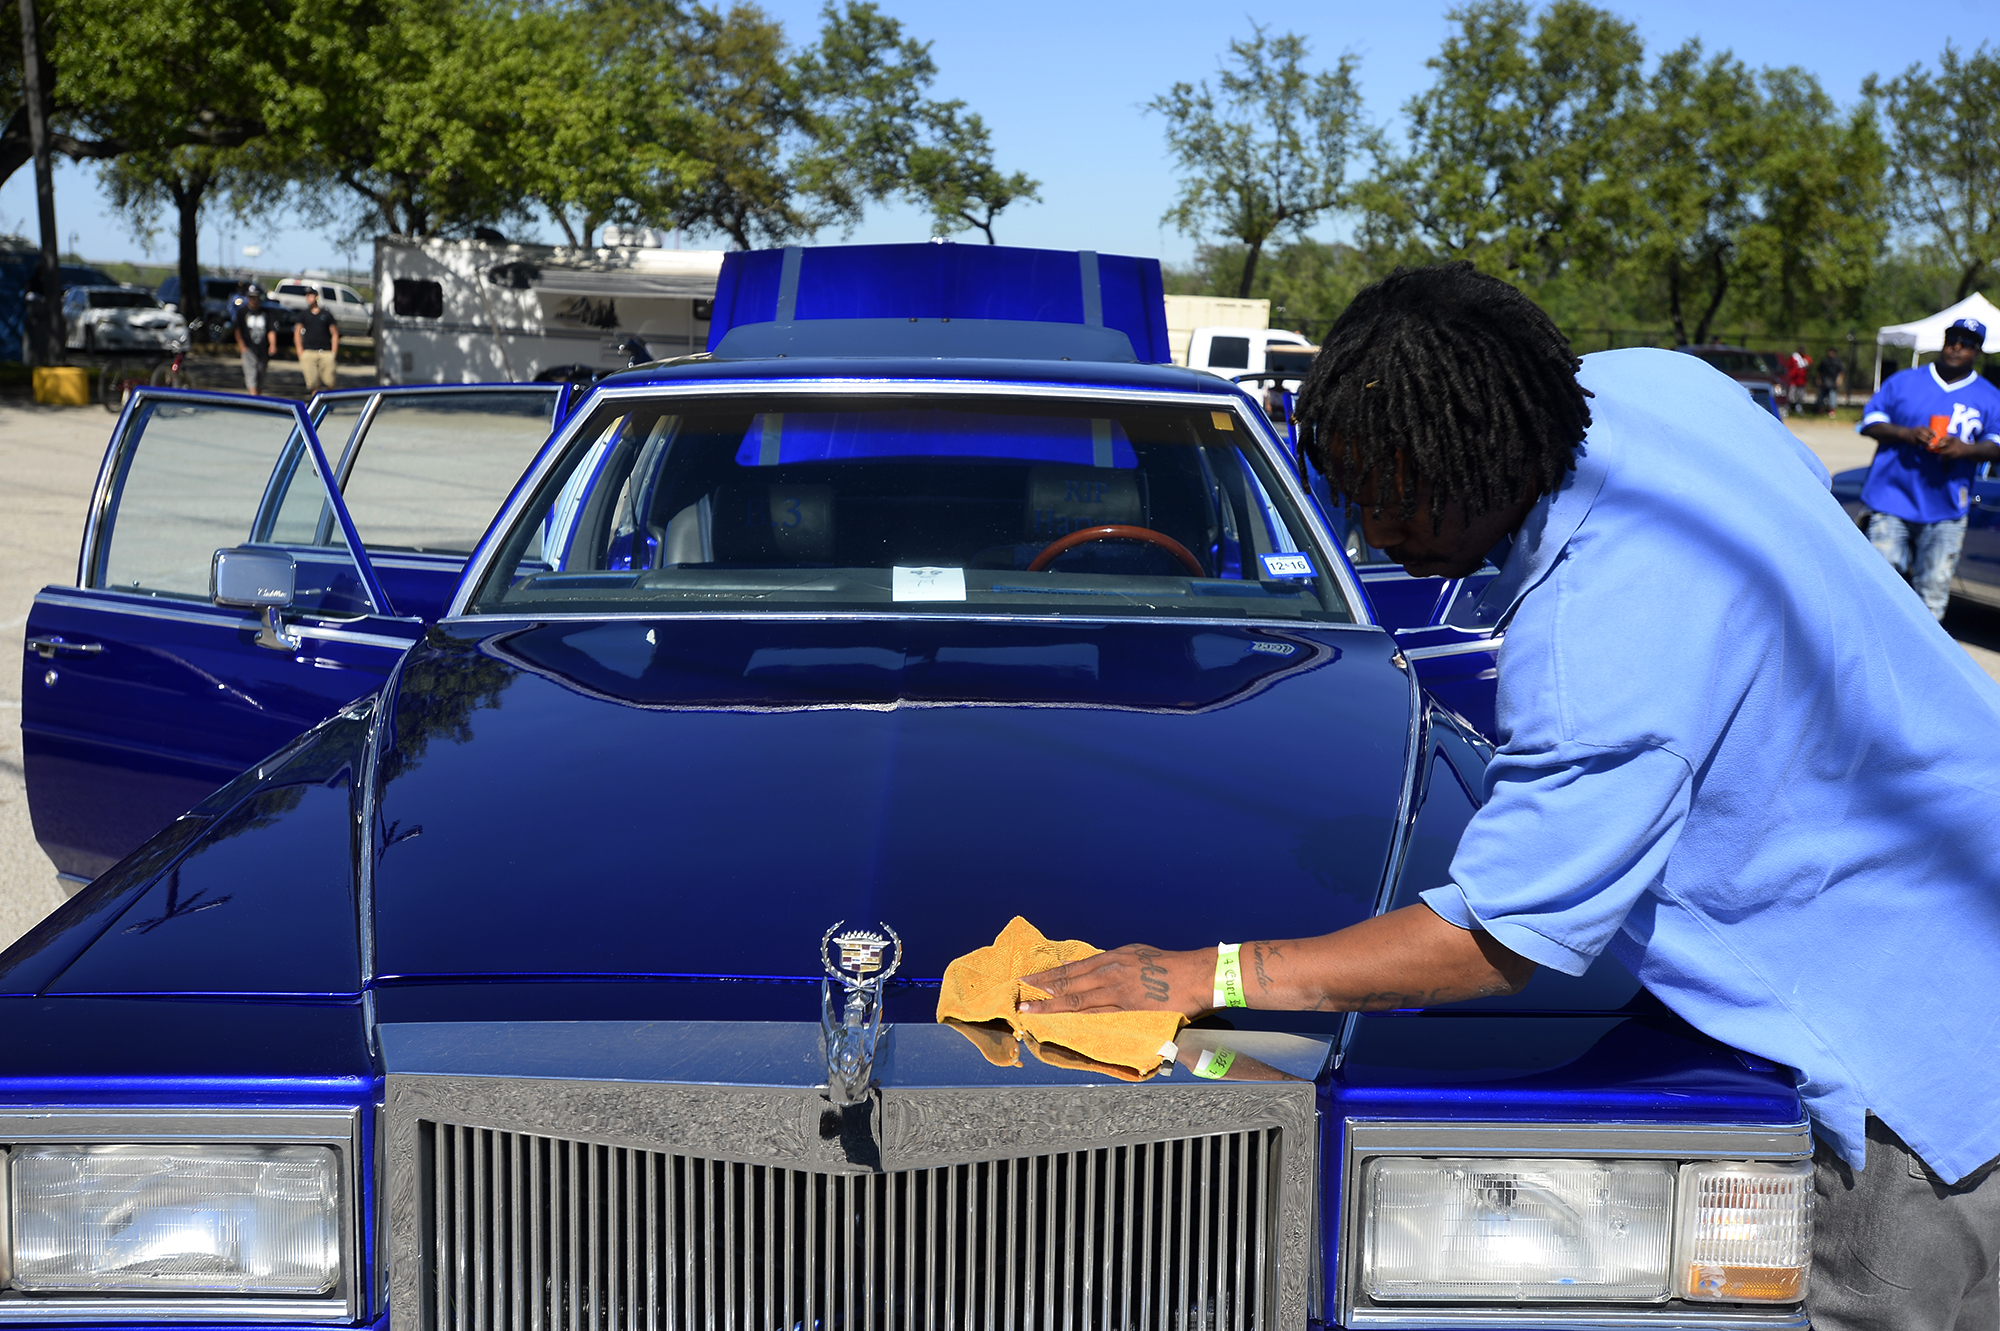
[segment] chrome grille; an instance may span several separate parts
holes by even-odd
[[[416,1285],[425,1331],[666,1331],[679,1328],[1008,1331],[1128,1328],[1132,1331],[1226,1331],[1275,1325],[1281,1129],[1269,1125],[1181,1138],[878,1173],[805,1170],[428,1120],[417,1121],[420,1268]]]

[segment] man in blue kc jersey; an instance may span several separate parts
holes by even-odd
[[[1972,479],[1980,463],[2000,459],[1994,436],[2000,429],[2000,390],[1974,372],[1973,364],[1988,335],[1982,323],[1963,317],[1946,329],[1944,346],[1934,363],[1894,374],[1867,403],[1859,432],[1879,441],[1861,496],[1869,510],[1868,540],[1905,576],[1935,617],[1942,620],[1966,531]]]
[[[1131,945],[1023,979],[1053,996],[1022,1011],[1208,1010],[1221,1004],[1326,1011],[1424,1007],[1519,989],[1539,966],[1576,976],[1608,950],[1666,1005],[1709,1036],[1791,1068],[1816,1139],[1813,1263],[1805,1302],[1815,1331],[2000,1331],[2000,749],[2000,692],[1871,549],[1828,492],[1824,468],[1739,386],[1690,356],[1642,348],[1576,357],[1549,317],[1507,284],[1456,264],[1398,272],[1358,294],[1327,336],[1297,403],[1302,447],[1361,512],[1366,539],[1417,576],[1466,577],[1490,550],[1503,567],[1482,598],[1506,633],[1498,661],[1497,748],[1448,877],[1414,904],[1322,937],[1242,941],[1239,954],[1184,936],[1177,951]],[[1969,458],[1985,430],[1947,417]],[[1241,982],[1224,991],[1222,971],[1240,955]]]

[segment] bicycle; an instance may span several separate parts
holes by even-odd
[[[152,364],[146,377],[142,379],[132,372],[136,368],[130,358],[114,357],[106,360],[100,368],[97,381],[97,400],[106,410],[115,414],[121,412],[133,389],[142,386],[165,386],[192,389],[193,383],[184,366],[186,352],[184,348],[173,353],[171,357]]]

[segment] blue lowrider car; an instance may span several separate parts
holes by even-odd
[[[1489,741],[1466,718],[1494,648],[1455,586],[1408,589],[1399,642],[1253,398],[1167,360],[1157,264],[1092,254],[920,245],[731,254],[718,293],[712,354],[615,375],[565,416],[469,551],[431,539],[423,504],[398,529],[321,447],[328,417],[221,395],[142,392],[122,419],[91,514],[78,583],[38,598],[25,684],[37,827],[90,884],[0,959],[0,1326],[363,1326],[428,1331],[689,1328],[1801,1327],[1811,1140],[1789,1072],[1700,1037],[1611,962],[1453,1009],[1359,1015],[1230,1011],[1195,1024],[1162,1074],[1133,1085],[1050,1062],[1003,1068],[933,1016],[942,969],[1021,913],[1052,937],[1173,943],[1322,932],[1404,904],[1440,881],[1479,796]],[[827,936],[844,919],[900,939],[856,1097],[836,1096]],[[120,804],[320,715],[107,868]]]

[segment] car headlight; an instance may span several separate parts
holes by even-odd
[[[12,1275],[14,1287],[29,1293],[175,1292],[307,1296],[330,1292],[340,1278],[342,1214],[338,1160],[333,1150],[316,1146],[140,1145],[23,1146],[11,1151]]]
[[[1382,1158],[1370,1162],[1366,1190],[1365,1290],[1375,1300],[1569,1300],[1659,1302],[1668,1298],[1675,1185],[1673,1168],[1660,1161],[1417,1159]]]
[[[1571,1301],[1659,1303],[1672,1298],[1743,1303],[1796,1303],[1804,1297],[1811,1247],[1812,1165],[1808,1162],[1518,1159],[1380,1157],[1369,1160],[1363,1184],[1362,1292],[1377,1302],[1480,1302]]]

